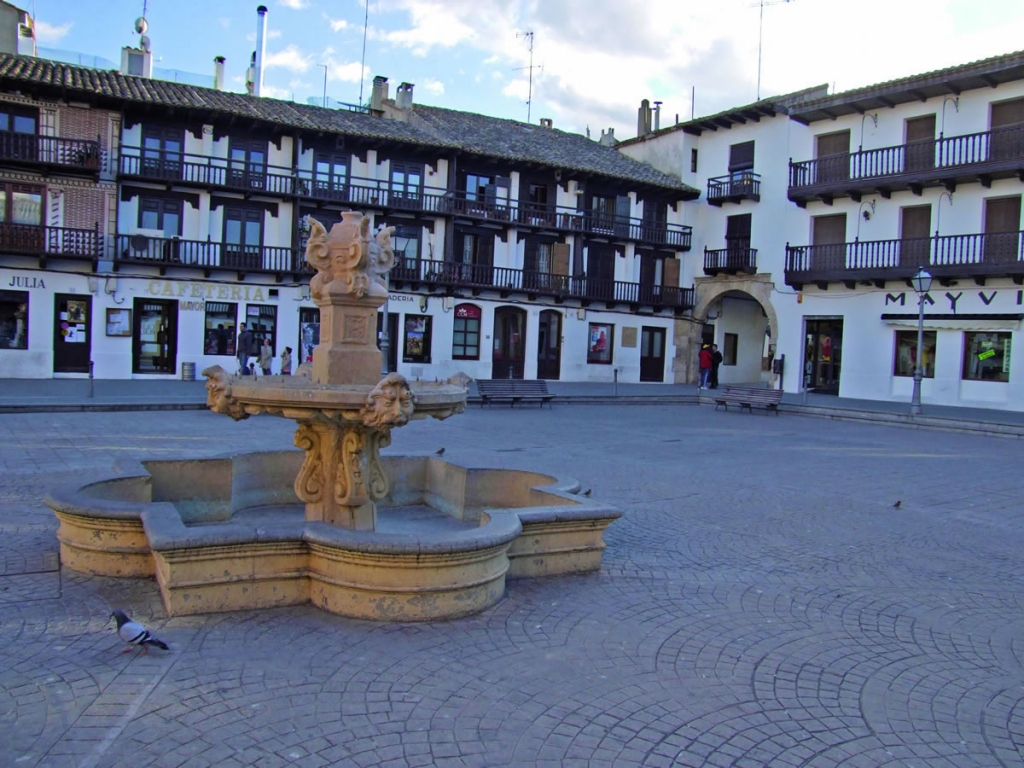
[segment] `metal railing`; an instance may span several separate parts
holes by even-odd
[[[732,246],[724,249],[709,250],[705,246],[704,257],[704,271],[708,274],[715,274],[719,272],[756,272],[756,265],[757,249],[746,246],[740,247]]]
[[[116,237],[116,259],[121,262],[230,269],[249,272],[266,272],[275,273],[298,272],[302,254],[289,247],[256,246],[206,241],[187,240],[176,237],[154,237],[138,234],[121,234]]]
[[[693,307],[693,289],[646,285],[638,283],[579,276],[572,276],[488,265],[422,260],[411,260],[396,266],[390,273],[392,282],[413,282],[447,288],[464,288],[533,294],[586,301],[603,301],[683,309]]]
[[[103,242],[97,225],[94,229],[84,229],[23,224],[3,221],[0,225],[0,251],[36,255],[46,255],[95,260],[100,258]]]
[[[787,282],[798,277],[805,281],[909,277],[922,266],[938,276],[957,276],[979,274],[1024,275],[1024,232],[998,232],[916,238],[800,246],[786,246],[785,274]]]
[[[883,178],[967,166],[982,166],[1024,160],[1024,125],[976,133],[840,154],[799,162],[790,161],[789,188],[797,188]]]
[[[99,171],[101,163],[101,154],[99,141],[42,136],[9,131],[0,131],[0,160],[54,165],[91,171]]]
[[[120,157],[120,174],[148,179],[227,188],[245,191],[255,191],[284,196],[293,195],[294,175],[290,169],[262,164],[244,164],[224,158],[218,158],[181,153],[148,150],[125,146]]]
[[[524,204],[517,207],[503,207],[510,212],[505,214],[501,206],[488,218],[512,221],[525,226],[583,233],[674,247],[680,250],[689,250],[692,240],[692,228],[685,225],[672,224],[633,217],[625,217],[593,211],[583,211],[563,206]]]
[[[709,178],[707,184],[707,198],[709,202],[731,198],[738,199],[759,199],[761,178],[759,174],[749,171],[742,171],[729,174],[724,176]]]

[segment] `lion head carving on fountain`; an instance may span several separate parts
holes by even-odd
[[[406,379],[398,373],[390,373],[376,385],[367,397],[366,402],[361,411],[362,423],[367,427],[384,431],[406,424],[412,416],[414,409],[414,397]]]
[[[245,412],[243,405],[231,395],[230,376],[220,365],[214,365],[204,369],[201,374],[207,378],[206,388],[208,393],[207,398],[207,405],[213,412],[228,415],[236,421],[248,418],[249,414]]]

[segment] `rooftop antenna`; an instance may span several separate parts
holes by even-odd
[[[529,71],[529,82],[528,99],[526,103],[528,108],[527,123],[529,123],[531,119],[532,93],[532,75],[535,68],[533,61],[534,31],[526,31],[516,34],[516,38],[524,37],[528,40],[530,59],[530,63],[528,67],[516,68],[516,72],[525,69]],[[537,68],[543,71],[543,65],[537,65]]]
[[[369,4],[369,0],[364,0],[365,7],[364,26],[364,32],[363,39],[360,78],[359,105],[363,106],[363,90],[365,78],[365,67],[366,47],[368,23]]]
[[[143,0],[143,11],[140,17],[136,19],[134,26],[135,30],[140,36],[139,48],[144,51],[149,51],[151,47],[150,40],[146,34],[148,30],[148,23],[146,17],[148,5],[148,0]]]
[[[765,7],[792,2],[792,0],[759,0],[759,2],[751,5],[750,7],[759,7],[759,34],[758,57],[757,92],[757,100],[760,101],[761,73],[762,49],[763,13]]]

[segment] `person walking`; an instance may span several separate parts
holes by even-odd
[[[709,381],[712,365],[712,354],[708,344],[704,344],[699,354],[699,368],[700,374],[699,385],[699,389],[708,389]]]
[[[292,359],[291,348],[286,346],[281,356],[281,375],[291,375]]]
[[[262,347],[260,348],[259,361],[259,365],[263,375],[267,376],[271,375],[272,369],[273,350],[272,349],[267,338],[264,337]]]
[[[723,361],[723,356],[719,350],[717,344],[711,344],[711,358],[710,389],[717,389],[719,382],[719,367]]]
[[[240,331],[237,339],[236,354],[239,365],[239,371],[241,375],[245,375],[249,373],[248,364],[249,357],[252,355],[254,342],[252,333],[247,328],[246,323],[241,323],[239,327]]]

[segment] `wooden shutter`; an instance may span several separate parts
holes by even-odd
[[[555,243],[552,247],[552,270],[555,275],[569,275],[570,249],[568,243]]]
[[[1006,232],[1016,232],[1020,230],[1021,198],[1017,197],[987,199],[985,211],[985,233]]]
[[[812,241],[814,246],[844,243],[846,238],[846,214],[839,214],[813,217],[813,234]]]
[[[901,209],[901,239],[906,240],[918,238],[926,238],[930,237],[931,217],[931,205],[924,205],[920,206],[906,207]]]
[[[911,143],[921,141],[932,141],[935,137],[936,116],[932,114],[906,120],[906,143]]]
[[[906,143],[905,170],[910,171],[920,171],[934,168],[935,140],[935,129],[936,123],[935,114],[905,120]]]
[[[817,136],[816,145],[816,158],[825,157],[840,154],[848,153],[850,145],[850,130]]]
[[[1009,127],[1024,124],[1024,99],[1014,99],[1014,100],[995,103],[991,104],[991,128],[993,129]]]
[[[482,234],[477,237],[477,249],[475,263],[479,265],[488,266],[493,266],[494,240],[494,235],[489,234]]]
[[[666,287],[678,287],[680,278],[680,263],[678,259],[673,257],[664,259],[663,274],[663,285]]]
[[[751,232],[752,214],[741,214],[727,217],[727,230],[725,235],[727,240],[744,239],[749,240],[751,236]]]
[[[752,169],[754,166],[754,159],[755,141],[741,143],[730,146],[729,172]]]

